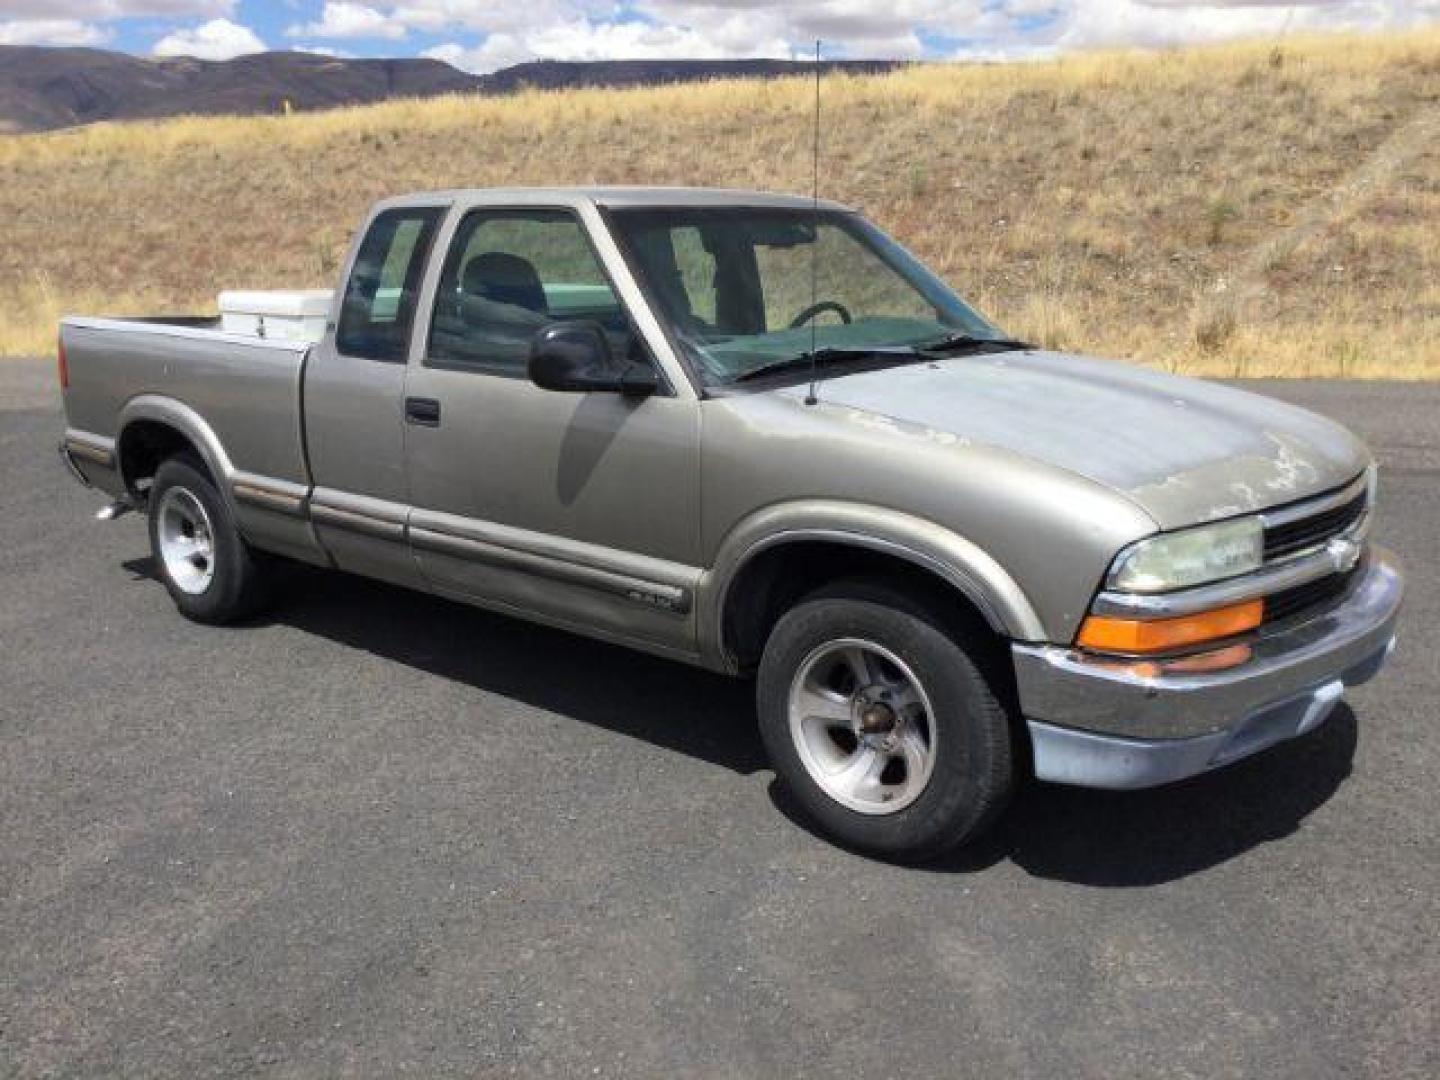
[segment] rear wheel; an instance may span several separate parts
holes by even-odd
[[[249,548],[236,530],[231,513],[199,459],[189,452],[164,461],[157,470],[148,497],[149,532],[152,551],[163,582],[181,613],[196,622],[221,625],[241,619],[255,612],[265,599],[264,576],[258,555]]]
[[[1005,806],[1014,783],[1010,716],[980,650],[958,641],[921,605],[901,593],[856,584],[827,590],[799,603],[779,620],[767,643],[760,667],[757,692],[761,731],[773,764],[804,813],[823,831],[856,850],[907,861],[925,860],[979,835]]]

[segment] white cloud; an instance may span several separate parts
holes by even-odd
[[[1004,0],[1002,8],[1005,14],[1018,18],[1037,17],[1048,15],[1065,6],[1064,0]]]
[[[1280,0],[1234,0],[1206,3],[1189,0],[1070,0],[1064,7],[1053,45],[1060,49],[1104,45],[1171,45],[1242,37],[1277,35],[1291,31],[1337,29],[1381,29],[1411,25],[1440,16],[1440,4],[1429,0],[1315,0],[1297,3]]]
[[[530,34],[548,27],[577,22],[615,24],[623,21],[616,16],[621,4],[613,0],[385,0],[369,0],[369,6],[388,22],[412,31],[438,35],[457,35],[505,33]]]
[[[402,42],[417,34],[446,42],[426,52],[481,72],[528,59],[698,58],[808,56],[814,39],[823,38],[828,56],[910,58],[937,55],[959,40],[958,56],[1006,58],[1101,45],[1161,45],[1314,29],[1402,27],[1440,19],[1440,0],[794,0],[786,4],[773,0],[323,0],[274,0],[274,6],[303,12],[283,33],[294,41],[317,42],[316,49],[358,39]],[[156,50],[226,56],[261,48],[257,36],[238,22],[239,0],[1,0],[0,39],[95,42],[117,21],[139,16],[178,19],[203,24],[166,35]]]
[[[523,0],[501,3],[490,0],[402,0],[394,3],[342,4],[330,2],[320,22],[293,28],[292,33],[323,37],[355,36],[354,20],[330,19],[332,7],[364,10],[364,25],[373,37],[382,26],[388,36],[398,36],[396,28],[452,37],[452,44],[440,47],[446,56],[464,55],[472,66],[492,65],[503,59],[546,57],[575,59],[667,56],[701,58],[806,54],[816,37],[826,40],[829,54],[857,56],[917,56],[924,52],[917,30],[946,32],[995,20],[984,0],[817,0],[779,5],[771,0],[634,0],[623,6],[612,0]],[[461,36],[480,35],[478,44],[460,45]]]
[[[1158,45],[1306,29],[1402,26],[1440,17],[1440,0],[1059,0],[809,0],[781,5],[765,0],[633,0],[628,10],[646,21],[617,21],[613,0],[535,0],[497,4],[485,0],[408,0],[376,7],[377,16],[411,29],[457,36],[425,53],[480,73],[536,58],[567,60],[673,57],[693,58],[807,56],[815,38],[823,39],[828,56],[911,58],[930,55],[923,38],[963,40],[957,57],[1002,59],[1049,54],[1061,49],[1107,45]],[[464,31],[484,35],[478,44],[463,44]]]
[[[190,29],[178,30],[160,39],[152,49],[155,56],[185,56],[208,60],[224,60],[248,54],[266,51],[267,46],[250,28],[219,17]]]
[[[27,18],[57,20],[70,19],[100,21],[139,16],[184,17],[218,17],[230,15],[234,10],[237,0],[0,0],[6,16],[23,19]]]
[[[962,56],[1011,57],[1103,44],[1162,44],[1277,32],[1281,29],[1400,26],[1440,17],[1440,0],[798,0],[785,4],[764,0],[328,0],[319,21],[290,28],[288,35],[322,38],[379,37],[397,39],[412,31],[448,39],[426,53],[481,72],[529,59],[713,58],[807,55],[818,37],[832,56],[911,58],[935,54],[934,41],[963,40]]]
[[[32,45],[65,46],[92,46],[104,43],[109,35],[100,27],[75,19],[20,19],[0,22],[0,44],[21,46]]]
[[[784,38],[776,37],[751,41],[739,50],[730,47],[722,40],[685,27],[648,25],[636,22],[595,24],[579,21],[543,27],[530,33],[495,32],[489,35],[481,45],[468,49],[451,42],[426,51],[425,55],[452,63],[467,70],[484,73],[532,59],[579,61],[610,59],[716,59],[746,56],[789,57],[790,49]]]
[[[407,31],[406,24],[392,13],[387,14],[365,4],[332,0],[324,4],[320,21],[289,27],[285,32],[288,37],[311,36],[325,38],[375,38],[398,39],[404,37]]]
[[[392,17],[424,31],[470,29],[487,34],[479,44],[468,47],[453,41],[427,51],[430,55],[482,73],[529,59],[588,60],[592,59],[806,57],[817,38],[824,40],[827,56],[917,58],[926,53],[919,30],[948,33],[997,21],[998,16],[987,11],[983,0],[837,0],[779,5],[763,0],[636,0],[631,10],[642,18],[616,21],[614,4],[589,0],[537,0],[529,4],[486,4],[457,0],[411,0],[390,10]]]
[[[507,34],[492,34],[479,46],[468,48],[456,42],[448,42],[423,50],[421,56],[431,59],[439,60],[466,71],[485,74],[522,61],[531,57],[515,38]]]
[[[294,51],[304,53],[333,58],[351,58],[353,54],[343,50],[328,46],[308,44],[297,44],[293,46]]]

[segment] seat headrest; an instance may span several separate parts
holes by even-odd
[[[538,313],[548,314],[548,307],[541,279],[532,263],[522,257],[502,252],[485,252],[474,257],[464,267],[461,286],[464,293],[496,302],[513,305]]]

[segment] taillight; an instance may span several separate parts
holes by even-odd
[[[62,339],[57,340],[57,361],[59,382],[62,389],[68,389],[69,385],[69,375],[68,366],[64,344]]]

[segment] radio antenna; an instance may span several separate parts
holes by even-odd
[[[818,301],[819,189],[821,54],[821,41],[816,39],[814,54],[815,86],[812,161],[812,234],[810,260],[811,308],[812,314],[810,319],[811,341],[810,355],[811,373],[810,385],[805,400],[806,405],[814,405],[818,402],[817,393],[819,375],[817,351],[817,327],[813,308]]]

